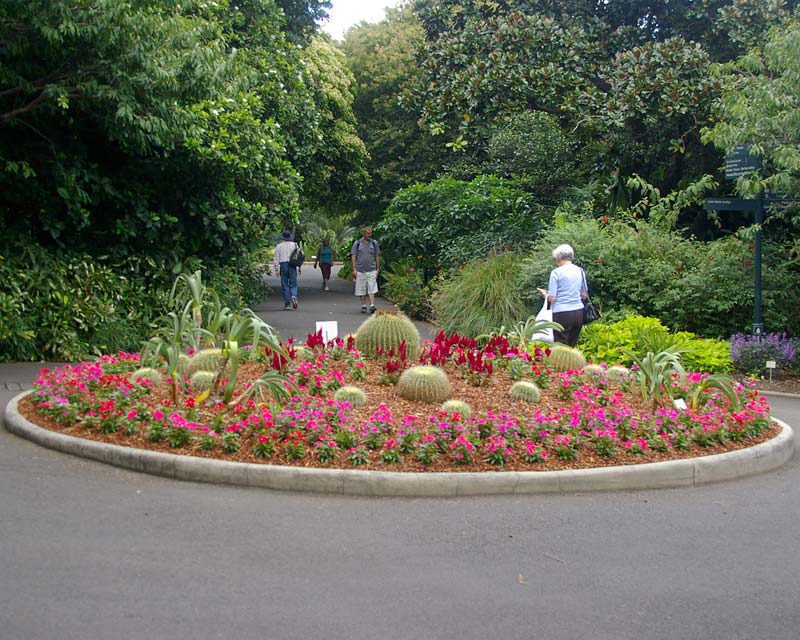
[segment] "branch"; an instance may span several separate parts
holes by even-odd
[[[45,100],[45,93],[43,92],[33,100],[24,106],[6,113],[0,115],[0,124],[5,124],[10,120],[21,114],[29,111],[36,107],[40,103]]]

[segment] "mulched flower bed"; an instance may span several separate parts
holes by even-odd
[[[511,470],[546,471],[647,463],[709,455],[749,447],[777,436],[781,428],[770,420],[768,402],[751,388],[739,386],[740,407],[730,407],[724,398],[709,392],[698,410],[678,411],[666,395],[655,401],[644,399],[631,381],[616,382],[605,376],[550,372],[537,357],[526,361],[526,378],[542,388],[540,401],[530,403],[508,397],[513,380],[507,362],[527,356],[511,352],[497,358],[491,374],[479,376],[450,362],[443,365],[451,384],[451,397],[466,401],[472,409],[472,419],[440,411],[438,405],[399,398],[392,384],[386,384],[386,360],[364,362],[355,351],[340,348],[335,356],[323,350],[289,362],[287,371],[300,386],[293,400],[279,403],[251,398],[234,405],[197,401],[198,394],[190,392],[174,404],[169,380],[155,386],[145,381],[129,381],[130,373],[139,366],[137,354],[106,355],[97,362],[42,373],[35,392],[20,402],[20,414],[39,426],[78,437],[131,447],[222,460],[290,466],[416,472],[491,472]],[[268,362],[243,361],[239,369],[234,397],[245,391],[250,382],[270,369]],[[354,408],[333,400],[336,387],[354,385],[366,393],[366,405]]]

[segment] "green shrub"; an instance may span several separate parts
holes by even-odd
[[[531,382],[525,381],[518,381],[512,385],[509,391],[509,394],[511,398],[533,403],[539,402],[541,396],[541,392],[538,386]]]
[[[513,248],[527,245],[547,227],[552,216],[549,211],[537,205],[533,196],[522,189],[514,181],[487,175],[481,175],[468,182],[445,177],[426,184],[417,184],[398,191],[375,232],[389,256],[415,259],[418,268],[424,272],[426,281],[442,269],[474,259],[483,259],[494,249],[506,246]]]
[[[429,318],[431,313],[430,302],[431,288],[423,282],[423,272],[415,266],[415,261],[408,259],[392,261],[390,268],[382,272],[386,280],[383,290],[386,296],[402,311],[410,317],[423,320]]]
[[[752,321],[754,292],[751,249],[746,241],[733,237],[707,242],[686,238],[679,233],[640,221],[633,225],[613,221],[606,224],[594,219],[578,219],[552,225],[523,264],[515,286],[531,300],[536,300],[536,287],[546,286],[552,265],[551,248],[567,242],[576,250],[576,262],[585,269],[593,302],[602,310],[604,320],[610,323],[635,315],[659,318],[671,331],[687,331],[703,337],[722,338],[747,329]],[[800,334],[800,316],[793,311],[800,305],[800,289],[796,270],[780,247],[765,241],[763,250],[762,305],[765,325]]]
[[[423,365],[418,365],[405,370],[400,377],[396,389],[397,395],[408,400],[435,403],[440,403],[448,399],[451,392],[450,384],[446,373],[438,367]]]
[[[400,312],[387,311],[379,310],[360,325],[356,333],[355,340],[356,348],[364,355],[373,358],[377,357],[379,349],[385,354],[392,349],[397,353],[401,343],[405,341],[408,361],[416,361],[420,351],[420,335],[416,327],[406,315]]]
[[[727,341],[714,339],[700,338],[689,332],[672,333],[656,318],[649,318],[633,315],[618,322],[610,323],[604,320],[584,327],[581,334],[580,347],[586,358],[592,362],[630,366],[633,361],[632,356],[642,357],[649,352],[658,353],[674,347],[679,348],[684,366],[689,371],[724,373],[731,370],[731,360]]]
[[[23,247],[15,246],[8,248],[0,260],[0,360],[33,360],[44,359],[74,361],[87,358],[91,355],[126,350],[135,351],[148,334],[152,320],[163,312],[161,304],[166,297],[158,287],[145,279],[140,279],[130,265],[110,265],[101,263],[87,255],[69,255],[47,251],[36,245],[30,244]]]
[[[476,338],[492,327],[511,326],[535,314],[532,307],[524,301],[517,287],[513,283],[519,272],[519,257],[511,253],[503,253],[484,260],[473,262],[456,271],[441,284],[432,301],[433,313],[436,323],[447,333],[455,333]]]

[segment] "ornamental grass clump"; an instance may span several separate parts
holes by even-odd
[[[384,311],[380,310],[361,324],[356,333],[355,340],[355,345],[358,351],[366,357],[375,358],[390,351],[399,352],[402,343],[404,343],[408,361],[416,361],[420,351],[420,336],[415,324],[402,312]]]
[[[397,395],[408,400],[435,403],[439,403],[448,399],[451,392],[450,382],[445,371],[437,367],[426,365],[418,365],[408,369],[401,375],[396,388]]]

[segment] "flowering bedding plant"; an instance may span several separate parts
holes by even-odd
[[[41,372],[31,393],[19,407],[30,421],[77,436],[183,454],[268,464],[417,471],[546,470],[648,462],[714,453],[763,441],[775,433],[767,402],[755,390],[737,383],[728,389],[711,383],[705,374],[672,375],[656,397],[645,397],[635,383],[635,369],[629,378],[607,376],[605,367],[556,373],[547,367],[547,349],[518,350],[499,337],[482,346],[469,339],[441,334],[423,345],[418,363],[408,362],[397,351],[366,362],[350,342],[338,339],[326,344],[318,336],[310,336],[303,346],[282,342],[281,347],[256,349],[238,363],[237,381],[229,385],[223,364],[220,386],[233,401],[194,389],[188,376],[177,385],[170,375],[182,375],[165,361],[160,369],[161,381],[132,375],[142,366],[141,354],[121,353]],[[452,385],[451,398],[464,401],[467,412],[398,397],[393,384],[400,370],[416,364],[436,365],[446,371]],[[507,390],[519,379],[531,381],[542,390],[537,403],[510,398]],[[283,393],[256,395],[250,387],[267,373],[280,377]],[[351,384],[363,390],[368,401],[360,407],[335,398],[336,390]],[[673,397],[688,401],[685,409],[675,408]]]

